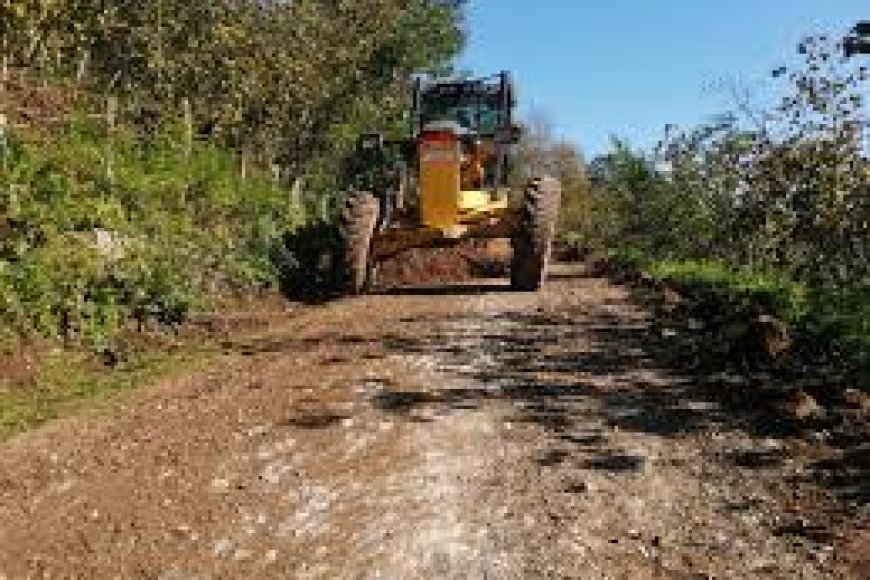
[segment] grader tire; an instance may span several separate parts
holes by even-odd
[[[371,276],[371,269],[370,250],[380,211],[380,203],[375,196],[367,192],[356,192],[349,196],[341,212],[339,223],[339,230],[343,254],[342,265],[342,274],[344,290],[348,295],[360,295],[368,290]]]
[[[511,288],[518,291],[537,291],[545,283],[559,211],[561,187],[558,181],[552,178],[540,178],[531,181],[524,193],[523,202],[519,210],[518,225],[512,237],[513,255],[511,267]]]

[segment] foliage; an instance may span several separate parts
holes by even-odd
[[[550,122],[541,114],[535,113],[526,121],[521,140],[517,148],[512,181],[515,188],[521,188],[529,178],[545,175],[556,177],[562,185],[562,195],[559,224],[557,234],[562,241],[577,242],[587,237],[590,226],[590,186],[585,163],[582,154],[573,143],[555,136]]]
[[[773,272],[763,272],[748,270],[735,270],[720,262],[684,260],[686,261],[661,261],[648,264],[644,269],[653,279],[666,281],[704,284],[712,288],[721,288],[732,297],[732,301],[763,305],[790,323],[797,325],[802,324],[807,314],[807,292],[805,287],[792,281],[788,278]]]
[[[611,152],[591,161],[589,171],[593,189],[590,245],[614,250],[644,264],[663,262],[658,273],[704,281],[737,293],[774,293],[784,316],[806,310],[805,323],[861,343],[870,335],[870,167],[864,141],[865,97],[870,77],[867,67],[840,57],[841,44],[824,37],[806,38],[799,47],[800,62],[776,70],[773,76],[783,82],[781,100],[769,109],[752,108],[744,101],[737,102],[735,110],[705,125],[681,132],[670,127],[655,154],[633,151],[617,139]],[[791,287],[803,289],[795,295]]]
[[[24,388],[13,385],[8,389],[0,376],[0,442],[61,415],[67,411],[79,408],[84,404],[99,404],[120,392],[127,391],[174,372],[208,356],[215,350],[214,344],[198,345],[187,347],[183,353],[162,353],[154,352],[109,370],[101,365],[95,365],[91,354],[79,352],[58,350],[41,354],[35,366],[33,383]]]
[[[870,197],[870,164],[864,155],[863,142],[864,95],[867,87],[868,69],[836,56],[842,47],[822,37],[806,39],[800,47],[804,65],[778,69],[774,76],[787,79],[784,98],[773,110],[754,115],[736,113],[723,118],[722,122],[670,137],[663,145],[662,153],[673,169],[672,182],[690,196],[703,201],[717,219],[719,242],[713,250],[723,259],[761,266],[774,266],[812,284],[836,287],[867,281],[870,264]]]
[[[334,207],[336,193],[346,187],[344,165],[361,131],[394,128],[405,123],[410,78],[413,71],[443,69],[462,45],[462,1],[388,0],[262,2],[255,0],[128,1],[58,0],[43,2],[11,0],[0,5],[0,58],[23,83],[56,88],[77,112],[116,111],[105,125],[79,120],[56,128],[31,127],[0,147],[0,340],[29,334],[90,342],[100,348],[109,347],[125,323],[172,325],[196,304],[227,288],[285,283],[293,256],[275,249],[306,219],[306,210]],[[17,92],[0,91],[12,123],[33,121],[26,91]]]
[[[233,159],[210,144],[198,144],[188,153],[171,128],[146,140],[124,129],[110,138],[95,125],[77,121],[50,143],[16,141],[8,148],[4,163],[7,170],[0,175],[0,262],[0,327],[6,335],[29,334],[86,341],[104,348],[127,320],[164,325],[176,323],[185,312],[215,290],[273,283],[278,275],[270,259],[271,247],[305,218],[281,185],[264,177],[240,178]],[[110,159],[114,171],[106,171]]]
[[[437,2],[430,0],[386,0],[262,2],[255,0],[132,1],[56,0],[50,2],[10,1],[0,6],[0,32],[4,41],[0,55],[11,57],[12,66],[26,66],[39,73],[77,79],[93,95],[115,94],[132,107],[164,119],[173,116],[187,100],[200,133],[211,135],[227,147],[255,154],[266,164],[277,163],[294,179],[314,173],[314,180],[329,190],[329,174],[360,132],[369,126],[399,123],[405,110],[411,72],[442,68],[459,49],[462,39],[460,24],[462,2]]]
[[[680,257],[703,258],[716,243],[715,215],[701,199],[687,195],[658,169],[652,157],[642,152],[632,150],[627,143],[614,138],[612,152],[594,159],[590,164],[591,198],[591,216],[587,238],[588,245],[600,250],[609,248],[632,249],[653,257],[664,259]]]

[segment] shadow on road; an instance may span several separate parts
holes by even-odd
[[[511,292],[511,287],[507,284],[478,284],[457,283],[453,284],[446,284],[419,286],[408,286],[381,288],[375,288],[371,294],[377,295],[398,296],[447,296],[454,295],[459,296]]]
[[[510,312],[497,315],[424,319],[406,318],[401,321],[419,328],[428,326],[429,332],[421,336],[395,335],[383,338],[383,348],[395,353],[438,356],[444,370],[473,380],[483,388],[418,392],[384,391],[372,401],[377,408],[393,414],[411,414],[417,407],[435,405],[451,410],[474,407],[494,398],[508,402],[517,410],[514,420],[537,424],[553,434],[551,453],[536,460],[543,466],[565,461],[571,447],[596,454],[579,467],[619,474],[642,470],[645,460],[612,446],[605,432],[591,432],[578,422],[577,405],[598,409],[605,426],[669,438],[685,437],[699,431],[744,433],[755,440],[772,441],[802,438],[812,442],[820,432],[829,433],[837,458],[816,462],[806,474],[794,476],[794,482],[820,483],[845,502],[870,505],[870,457],[860,437],[846,437],[852,427],[838,412],[802,419],[786,411],[790,397],[803,383],[824,380],[809,373],[800,379],[763,368],[736,371],[729,365],[706,361],[699,366],[692,334],[665,334],[656,324],[627,319],[604,308],[591,311],[585,309],[563,310],[557,314]],[[778,448],[738,449],[720,459],[740,470],[768,470],[780,467],[786,458]]]
[[[689,437],[701,432],[740,433],[765,444],[702,457],[701,461],[719,461],[737,471],[755,472],[765,477],[786,477],[788,484],[822,486],[845,518],[857,506],[870,507],[870,453],[866,445],[870,425],[857,428],[838,410],[802,418],[787,410],[791,395],[806,385],[824,385],[827,378],[809,369],[801,375],[787,375],[770,368],[739,369],[714,357],[699,357],[699,337],[684,328],[669,332],[657,321],[623,315],[617,302],[604,299],[560,308],[555,312],[511,310],[499,313],[446,316],[408,314],[396,319],[394,328],[385,333],[360,336],[333,333],[312,337],[227,345],[228,349],[244,353],[307,351],[328,344],[357,350],[347,356],[360,360],[398,355],[436,357],[439,372],[470,380],[461,388],[445,388],[438,383],[413,392],[397,382],[385,381],[370,400],[376,410],[412,421],[431,421],[423,410],[436,410],[438,414],[467,412],[498,401],[513,410],[510,420],[540,426],[549,436],[549,447],[533,458],[541,468],[573,461],[576,467],[624,476],[644,469],[647,459],[617,446],[610,435],[615,429],[674,439]],[[506,292],[505,285],[461,285],[383,289],[377,293],[389,295],[456,296]],[[784,472],[783,465],[788,458],[780,443],[802,438],[827,452],[802,472]],[[312,415],[290,419],[296,425],[309,428],[331,428],[345,417]],[[602,427],[589,427],[589,412],[593,412]],[[825,443],[819,443],[819,433],[825,434]]]

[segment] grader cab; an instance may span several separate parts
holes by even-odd
[[[364,136],[359,143],[357,190],[348,195],[340,220],[345,286],[350,294],[364,293],[371,285],[376,264],[411,248],[451,245],[469,238],[509,238],[512,244],[511,285],[515,290],[530,291],[539,289],[545,280],[561,193],[559,182],[546,176],[531,178],[519,192],[511,188],[512,165],[521,133],[514,123],[515,90],[509,74],[504,72],[492,77],[468,80],[416,80],[408,136],[390,140],[377,133]]]

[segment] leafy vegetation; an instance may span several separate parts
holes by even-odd
[[[265,165],[278,164],[288,180],[310,177],[311,184],[332,185],[337,161],[347,152],[361,128],[401,122],[406,103],[411,72],[442,68],[461,46],[461,1],[389,0],[261,2],[256,0],[194,0],[187,2],[98,2],[94,0],[65,0],[38,2],[12,0],[0,6],[0,35],[4,40],[3,52],[12,67],[26,67],[40,75],[71,79],[92,98],[114,93],[143,122],[172,118],[187,102],[198,133],[208,134],[224,147],[243,152]]]
[[[12,1],[0,5],[0,57],[3,71],[0,110],[8,121],[0,140],[0,343],[40,337],[85,343],[99,350],[114,350],[125,330],[176,325],[190,310],[227,291],[248,291],[285,282],[290,261],[284,240],[318,210],[330,207],[347,182],[346,161],[360,132],[403,124],[411,71],[442,69],[461,46],[461,1],[396,0],[260,2],[253,0],[172,2]]]
[[[763,304],[792,323],[801,324],[807,314],[807,297],[806,288],[781,275],[745,270],[732,270],[718,261],[660,261],[651,263],[643,269],[654,279],[681,283],[699,283],[724,289],[739,301]]]
[[[16,434],[44,423],[72,409],[79,408],[84,403],[92,404],[99,403],[118,393],[130,390],[146,382],[166,375],[206,354],[207,350],[194,354],[192,348],[183,353],[179,352],[171,354],[152,352],[144,354],[133,361],[120,365],[108,372],[103,367],[95,366],[91,357],[84,353],[56,352],[45,355],[35,370],[34,386],[26,388],[5,388],[0,380],[0,442]]]
[[[273,284],[277,273],[268,253],[284,232],[297,226],[305,217],[278,182],[260,175],[241,179],[232,158],[211,144],[199,144],[187,152],[170,129],[145,140],[131,130],[121,130],[110,138],[96,125],[78,121],[47,143],[14,141],[6,148],[3,161],[6,169],[0,177],[0,227],[4,233],[0,242],[0,328],[8,336],[33,334],[108,346],[125,322],[173,324],[211,291]],[[111,180],[106,171],[107,153],[110,149],[113,167]]]
[[[824,37],[811,37],[799,46],[801,61],[773,72],[782,83],[782,100],[773,107],[753,107],[741,96],[735,104],[735,110],[703,126],[684,131],[671,127],[655,152],[636,151],[617,139],[611,152],[592,160],[589,166],[591,218],[587,229],[578,233],[585,246],[615,254],[656,278],[682,282],[693,281],[726,291],[730,297],[770,304],[776,313],[796,327],[851,345],[866,362],[870,339],[870,166],[863,138],[869,68],[840,56],[842,45]]]
[[[541,113],[533,113],[526,122],[515,160],[513,182],[515,188],[523,187],[529,178],[544,175],[551,175],[560,181],[562,188],[562,196],[557,234],[560,243],[571,246],[580,245],[591,226],[590,187],[586,165],[579,149],[575,144],[555,136],[550,121]]]

